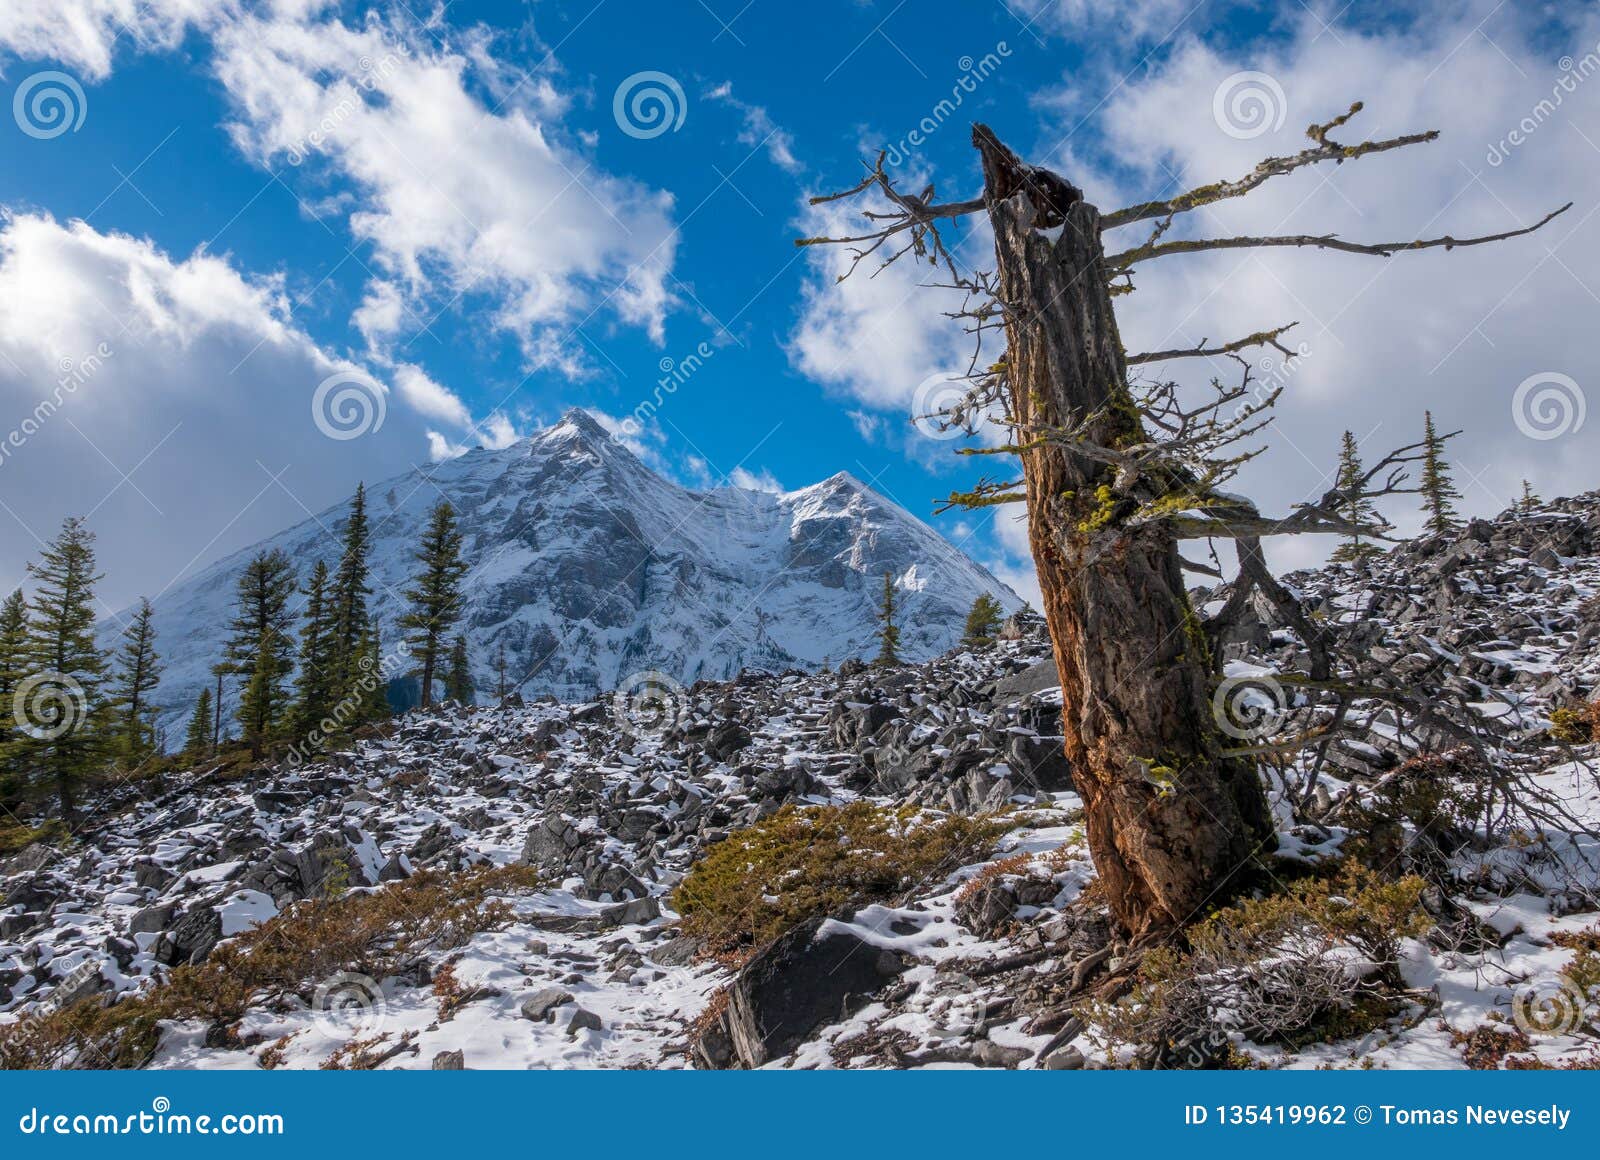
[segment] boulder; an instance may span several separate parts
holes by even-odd
[[[727,1010],[719,1022],[732,1047],[732,1064],[751,1069],[790,1052],[820,1027],[847,1018],[871,999],[902,967],[896,955],[885,956],[841,924],[818,918],[807,921],[785,934],[745,964],[731,986]],[[708,1059],[718,1053],[703,1051]]]
[[[552,1022],[555,1008],[575,1001],[572,993],[556,987],[548,987],[540,990],[522,1002],[520,1012],[522,1017],[537,1022],[541,1021]]]
[[[157,940],[154,949],[155,958],[164,965],[173,966],[202,963],[222,937],[221,917],[213,907],[203,905],[184,915]]]

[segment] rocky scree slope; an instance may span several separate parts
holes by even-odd
[[[29,848],[0,868],[0,1019],[17,1020],[77,998],[134,992],[273,914],[329,890],[376,891],[423,868],[528,863],[548,885],[514,900],[516,920],[447,957],[451,976],[472,999],[445,1021],[428,977],[446,967],[445,954],[408,978],[366,980],[364,1031],[405,1048],[383,1066],[888,1066],[1071,1067],[1130,1061],[1079,1017],[1082,980],[1116,966],[1060,742],[1060,694],[1039,622],[1018,616],[997,645],[894,670],[761,674],[691,686],[664,732],[642,733],[625,701],[508,703],[407,715],[387,738],[362,741],[312,768],[263,770],[225,783],[202,767],[151,801],[124,790],[69,849]],[[1464,1066],[1463,1036],[1505,1030],[1515,995],[1565,980],[1573,953],[1559,941],[1600,921],[1600,809],[1594,744],[1557,743],[1549,731],[1555,710],[1593,699],[1600,673],[1600,494],[1593,493],[1408,544],[1368,564],[1291,576],[1315,625],[1335,626],[1362,642],[1361,661],[1399,676],[1419,699],[1474,716],[1488,757],[1561,807],[1455,827],[1450,840],[1405,818],[1385,820],[1385,853],[1396,871],[1425,873],[1431,929],[1401,942],[1404,1007],[1356,1036],[1291,1045],[1251,1041],[1219,1004],[1195,1031],[1267,1066]],[[889,898],[808,921],[733,971],[680,935],[668,895],[694,861],[716,842],[789,804],[861,801],[1004,818],[1008,831],[953,872]],[[1267,769],[1283,857],[1310,863],[1376,837],[1368,814],[1418,752],[1460,747],[1454,716],[1427,721],[1358,698],[1327,746]],[[181,1022],[164,1029],[153,1066],[325,1065],[356,1033],[318,1010],[315,979],[299,1001],[262,1006],[231,1030]],[[1326,700],[1294,679],[1310,666],[1305,643],[1274,609],[1260,604],[1222,644],[1228,673],[1283,699],[1271,715],[1281,731],[1329,720]],[[1526,1042],[1521,1058],[1560,1065],[1594,1051],[1594,1028],[1582,1020]]]

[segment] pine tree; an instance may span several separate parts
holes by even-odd
[[[507,693],[507,663],[504,642],[500,641],[497,647],[496,664],[497,682],[497,697],[503,701]]]
[[[162,669],[155,647],[156,633],[152,622],[153,608],[146,598],[141,601],[132,621],[123,633],[123,641],[118,655],[119,669],[114,703],[117,720],[117,745],[122,761],[131,768],[137,766],[156,752],[156,708],[151,701],[151,695],[157,687]]]
[[[329,570],[324,562],[318,561],[304,590],[307,599],[302,619],[294,711],[294,731],[302,738],[318,730],[321,722],[330,719],[337,702],[332,652],[336,625],[329,590]]]
[[[370,531],[367,519],[365,489],[361,484],[352,501],[351,511],[344,525],[342,554],[335,572],[330,594],[331,614],[334,628],[329,650],[330,664],[338,700],[359,693],[363,636],[370,630],[367,602],[371,592],[368,584]]]
[[[1426,517],[1424,525],[1428,534],[1439,534],[1447,532],[1458,525],[1459,519],[1451,500],[1459,499],[1459,494],[1450,478],[1449,466],[1443,455],[1444,444],[1448,436],[1442,437],[1438,435],[1430,412],[1425,412],[1424,457],[1420,485]]]
[[[211,689],[207,686],[202,688],[197,700],[188,726],[183,752],[184,756],[191,759],[198,759],[207,755],[212,749],[213,731],[213,706]]]
[[[369,621],[357,644],[356,678],[354,687],[357,707],[356,722],[361,723],[385,719],[393,714],[387,695],[388,679],[384,671],[379,623],[374,615]]]
[[[1335,484],[1345,499],[1336,508],[1336,513],[1350,523],[1366,526],[1384,526],[1372,501],[1362,494],[1365,470],[1359,455],[1358,444],[1352,431],[1343,432]],[[1343,542],[1332,553],[1330,558],[1335,562],[1354,562],[1382,553],[1375,545],[1364,541],[1358,532],[1345,537]]]
[[[446,680],[446,697],[463,705],[469,705],[473,702],[475,691],[469,663],[467,646],[464,636],[457,635],[452,643]]]
[[[400,619],[400,629],[409,631],[406,641],[413,655],[418,658],[421,683],[421,707],[427,709],[432,702],[432,685],[436,671],[442,668],[445,635],[460,618],[460,583],[468,568],[461,558],[462,535],[457,528],[453,509],[447,501],[441,501],[433,510],[429,525],[416,557],[422,569],[406,593],[412,609]]]
[[[26,641],[31,680],[39,682],[26,699],[29,708],[16,714],[28,721],[18,744],[26,767],[38,770],[56,794],[62,818],[70,825],[75,821],[77,791],[86,777],[100,769],[104,754],[104,713],[101,699],[105,662],[94,638],[93,587],[98,581],[92,535],[79,517],[69,517],[57,538],[42,551],[40,562],[27,565],[35,586]]]
[[[964,634],[964,642],[971,647],[991,642],[994,638],[1003,614],[1003,609],[998,600],[990,594],[984,592],[975,599],[966,619]]]
[[[237,716],[241,726],[243,738],[250,746],[252,756],[259,758],[264,754],[267,744],[278,731],[287,708],[287,700],[284,687],[291,668],[292,649],[288,638],[276,628],[269,626],[263,633],[254,652],[249,676],[241,695]]]
[[[233,670],[225,660],[212,666],[211,673],[215,680],[215,691],[212,701],[213,721],[211,733],[211,752],[219,752],[225,739],[222,722],[223,694],[223,686],[225,678]]]
[[[15,709],[14,700],[19,687],[30,671],[27,647],[27,606],[23,592],[19,587],[0,606],[0,807],[9,810],[21,800],[25,786],[20,763],[12,754],[10,748],[17,736],[14,724]]]
[[[244,676],[246,681],[237,712],[244,739],[250,743],[253,756],[261,756],[268,741],[279,731],[289,707],[285,684],[293,665],[292,616],[288,606],[296,587],[294,567],[285,553],[278,549],[258,553],[246,566],[238,581],[237,608],[225,649],[225,663],[229,672]]]
[[[894,583],[892,575],[886,571],[883,580],[883,591],[878,617],[880,624],[879,632],[880,649],[874,663],[881,666],[899,665],[898,647],[901,631],[895,622],[896,608]]]
[[[1519,513],[1524,514],[1530,513],[1537,509],[1542,503],[1540,498],[1534,491],[1529,480],[1523,479],[1521,483],[1521,497],[1516,506]]]

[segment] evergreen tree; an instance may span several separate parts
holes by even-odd
[[[363,484],[358,486],[342,535],[342,554],[334,575],[330,596],[333,636],[329,648],[330,664],[338,700],[359,692],[363,638],[370,630],[367,602],[371,592],[368,584],[370,533],[366,512],[365,490]]]
[[[1424,457],[1420,485],[1426,517],[1424,527],[1429,534],[1441,534],[1459,525],[1458,515],[1452,503],[1459,495],[1450,477],[1449,467],[1442,454],[1447,437],[1438,436],[1430,411],[1425,413]]]
[[[356,679],[354,687],[357,708],[356,724],[385,719],[393,714],[387,695],[388,678],[384,672],[379,624],[375,616],[369,619],[365,631],[358,640],[357,648]]]
[[[984,592],[976,598],[968,614],[965,625],[964,636],[965,643],[971,646],[981,645],[993,641],[1002,617],[1003,609],[998,600],[990,594]]]
[[[468,658],[467,644],[463,636],[458,635],[453,641],[450,653],[448,672],[446,679],[446,697],[463,705],[468,705],[472,703],[475,691]]]
[[[211,672],[215,680],[215,692],[212,700],[213,720],[211,735],[211,752],[219,752],[225,739],[222,722],[223,696],[223,686],[225,677],[233,671],[225,660],[212,666]]]
[[[238,582],[237,608],[225,650],[226,670],[246,677],[237,713],[244,739],[250,743],[253,755],[260,757],[268,740],[279,730],[289,706],[285,685],[293,664],[292,617],[288,604],[296,588],[294,567],[285,553],[277,549],[258,553],[247,565]]]
[[[429,525],[416,556],[421,568],[412,585],[405,593],[412,607],[399,621],[401,629],[410,632],[405,641],[419,662],[422,708],[427,709],[432,702],[432,685],[436,671],[442,669],[445,636],[460,618],[460,583],[467,569],[461,557],[462,536],[457,528],[453,509],[447,501],[441,501],[433,510]]]
[[[497,697],[503,700],[507,693],[507,662],[504,643],[502,640],[498,645],[495,665],[497,676]]]
[[[184,756],[191,759],[198,759],[207,755],[212,749],[213,731],[213,708],[211,688],[203,687],[198,697],[188,727],[183,752]]]
[[[332,651],[336,626],[329,590],[330,579],[327,564],[318,560],[304,590],[307,599],[301,626],[294,714],[294,731],[301,736],[308,735],[333,713],[337,700]]]
[[[269,626],[263,633],[254,652],[249,676],[241,695],[237,716],[241,726],[243,738],[250,746],[252,756],[259,758],[264,754],[268,742],[277,733],[287,709],[285,683],[292,666],[292,649],[288,638],[276,628]]]
[[[117,721],[117,743],[120,757],[130,767],[138,765],[156,752],[156,708],[150,699],[158,684],[162,666],[155,650],[156,633],[152,623],[153,608],[147,599],[141,601],[132,621],[123,633],[123,642],[118,654],[119,669],[114,703]]]
[[[881,666],[900,664],[898,649],[900,631],[895,621],[896,612],[895,589],[892,575],[886,571],[883,580],[883,591],[878,617],[880,624],[879,632],[880,649],[874,663]]]
[[[15,716],[27,721],[17,746],[26,767],[37,770],[56,794],[62,818],[70,825],[75,821],[77,792],[86,777],[99,770],[104,756],[104,714],[101,699],[105,662],[94,638],[93,587],[101,577],[97,572],[92,535],[79,517],[69,517],[57,538],[42,551],[40,562],[27,565],[35,586],[27,634],[27,654],[33,687],[17,691],[26,704],[15,706]]]
[[[1343,432],[1335,485],[1345,498],[1336,506],[1336,513],[1352,524],[1385,526],[1371,499],[1361,495],[1365,470],[1359,455],[1358,444],[1352,431]],[[1359,532],[1347,536],[1329,557],[1335,562],[1355,562],[1381,553],[1376,546],[1363,540]]]
[[[1534,491],[1529,480],[1523,479],[1521,483],[1521,497],[1516,506],[1518,511],[1522,514],[1527,514],[1537,509],[1542,502],[1540,498]]]
[[[24,787],[21,765],[11,752],[10,745],[16,740],[14,699],[22,682],[29,674],[27,630],[27,606],[23,592],[19,587],[0,606],[0,808],[11,810],[22,799]]]

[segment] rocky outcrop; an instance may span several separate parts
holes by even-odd
[[[845,1020],[905,970],[905,965],[898,954],[872,946],[844,924],[818,918],[799,925],[752,958],[735,976],[721,1014],[703,1027],[692,1048],[701,1066],[756,1068],[791,1051],[821,1025]]]

